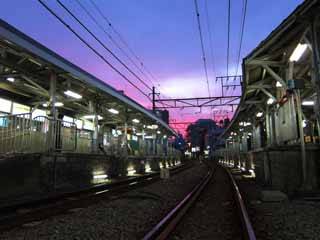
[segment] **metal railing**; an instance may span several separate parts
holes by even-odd
[[[54,120],[45,116],[39,116],[32,119],[31,113],[24,114],[0,116],[0,154],[21,153],[47,152],[50,151],[75,151],[77,147],[77,129],[75,123],[59,120]]]
[[[0,117],[0,153],[23,152],[27,150],[30,145],[31,140],[31,136],[30,131],[32,119],[30,113],[25,114],[9,115]]]

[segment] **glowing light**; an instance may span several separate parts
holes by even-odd
[[[276,83],[276,87],[279,88],[283,87],[282,86],[282,85],[278,80]]]
[[[6,80],[10,82],[14,82],[15,80],[15,78],[11,77],[7,77]]]
[[[84,118],[87,119],[94,119],[95,117],[95,115],[85,115]],[[98,120],[102,120],[103,118],[103,116],[102,118],[99,114],[98,116]]]
[[[93,178],[96,179],[104,179],[108,177],[109,176],[105,174],[102,174],[98,175],[94,175]]]
[[[313,106],[314,105],[314,101],[303,101],[302,104],[304,106]]]
[[[157,134],[161,134],[161,131],[157,131]]]
[[[119,111],[115,109],[111,108],[112,109],[108,109],[109,112],[113,114],[119,114]]]
[[[299,43],[295,49],[290,57],[289,61],[290,60],[292,62],[294,62],[299,61],[299,60],[307,48],[307,44],[303,44]]]
[[[132,122],[137,123],[141,122],[137,119],[133,119]]]
[[[272,105],[275,101],[273,98],[269,98],[267,101],[268,106],[269,105]]]
[[[256,117],[262,117],[263,116],[263,112],[258,112],[256,115]]]
[[[65,105],[61,102],[56,102],[55,105],[55,107],[61,107]],[[48,107],[48,103],[43,103],[42,106],[44,107]]]
[[[81,99],[83,97],[81,95],[70,90],[68,90],[64,92],[64,94],[73,98],[77,99]]]
[[[136,172],[136,170],[132,169],[127,169],[129,175],[135,174]]]
[[[148,125],[147,128],[150,129],[158,129],[158,125]]]
[[[302,123],[303,128],[305,128],[307,125],[307,121],[305,120],[303,120]]]

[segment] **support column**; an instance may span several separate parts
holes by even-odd
[[[56,74],[52,71],[50,74],[50,87],[49,94],[50,100],[49,98],[50,113],[52,120],[49,124],[49,128],[48,145],[50,152],[54,152],[56,149],[56,125],[55,125],[57,117],[56,104],[56,78],[57,80]]]
[[[304,186],[305,186],[307,179],[307,170],[306,153],[305,146],[304,133],[303,126],[302,121],[303,123],[302,112],[301,101],[300,90],[298,89],[299,90],[295,90],[296,99],[297,107],[298,119],[299,123],[298,124],[299,128],[300,140],[301,151],[302,165],[302,170],[303,182]]]
[[[313,70],[314,68],[313,77],[313,83],[315,87],[316,93],[316,99],[314,107],[314,110],[316,114],[317,121],[318,135],[320,132],[320,51],[318,43],[317,26],[316,24],[319,17],[315,17],[311,25],[311,35],[312,39],[311,43],[312,43],[313,63]]]
[[[91,150],[93,153],[97,153],[98,151],[98,130],[99,132],[98,125],[98,119],[97,108],[97,104],[92,101],[89,101],[89,112],[94,115],[93,121],[94,129],[92,141]]]
[[[266,124],[267,140],[267,147],[269,147],[271,145],[272,139],[271,140],[272,136],[270,126],[270,120],[269,107],[267,104],[266,111],[266,118],[265,116]]]

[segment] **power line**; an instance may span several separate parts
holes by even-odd
[[[154,85],[156,85],[154,83],[142,70],[132,59],[121,47],[113,38],[104,28],[98,21],[86,8],[79,0],[75,0],[85,13],[91,18],[91,20],[95,22],[98,27],[108,36],[111,40],[123,53],[140,72]],[[154,77],[150,71],[146,68],[144,66],[140,59],[133,51],[125,41],[124,39],[117,30],[113,27],[111,23],[101,11],[96,4],[92,1],[91,2],[92,4],[107,23],[118,36],[119,38],[123,43],[129,50],[134,57],[139,61],[142,67],[154,78]],[[160,83],[158,83],[159,89],[160,87]],[[157,97],[159,98],[158,94]]]
[[[105,29],[98,21],[88,10],[79,0],[76,0],[77,3],[81,8],[89,17],[100,29],[105,34],[106,34],[113,44],[126,56],[129,60],[140,72],[142,74],[147,78],[148,78],[138,65],[136,63],[126,52]],[[153,84],[153,82],[149,80],[152,84]]]
[[[152,88],[147,85],[140,77],[136,75],[136,73],[131,70],[127,65],[108,48],[93,32],[86,27],[86,25],[82,22],[59,0],[56,0],[61,7],[75,20],[94,38],[99,44],[115,58],[120,64],[124,67],[137,79],[147,88],[150,90],[152,90]]]
[[[151,72],[146,66],[141,59],[133,50],[127,42],[122,36],[119,31],[117,31],[110,21],[97,5],[93,0],[90,0],[91,3],[99,14],[104,20],[107,24],[118,37],[124,46],[126,46],[129,51],[136,59],[144,70],[150,75],[153,80],[153,81],[158,82],[159,86],[160,85],[156,78],[154,76]],[[149,81],[153,84],[154,84],[151,80]]]
[[[197,0],[194,0],[196,13],[197,17],[197,21],[198,25],[200,39],[201,45],[202,54],[203,58],[204,68],[205,74],[207,85],[209,97],[211,97],[211,93],[209,84],[208,75],[206,60],[204,45],[203,40],[202,32],[201,27],[200,16],[198,6]]]
[[[93,47],[86,41],[71,27],[60,17],[46,4],[41,0],[38,0],[41,5],[58,20],[68,29],[83,43],[92,51],[99,57],[110,67],[116,72],[123,78],[127,81],[142,94],[150,100],[149,96],[145,93],[137,86],[131,81],[122,73],[114,66],[101,54]]]
[[[230,21],[231,13],[231,0],[228,0],[228,35],[227,39],[228,37],[227,42],[227,76],[229,76],[229,58],[230,42],[230,25],[231,19]]]
[[[238,71],[240,62],[241,51],[242,49],[243,37],[245,24],[247,9],[247,0],[244,0],[242,11],[241,27],[241,31],[240,40],[238,56],[237,61],[237,65],[236,74],[234,75],[238,75]]]
[[[211,30],[210,20],[209,16],[208,5],[208,0],[206,0],[205,3],[205,9],[206,15],[207,25],[209,36],[209,43],[210,51],[212,62],[212,70],[214,74],[215,77],[215,60],[213,48],[213,40]]]
[[[149,70],[140,58],[133,50],[129,45],[122,35],[121,35],[119,31],[117,31],[111,22],[101,10],[96,3],[92,0],[90,0],[91,3],[96,10],[99,14],[104,20],[107,24],[118,37],[119,39],[122,43],[136,59],[139,63],[141,66],[141,68],[140,68],[135,64],[134,64],[139,71],[155,86],[156,84],[155,85],[154,80],[157,84],[159,88],[163,90],[160,85],[159,81],[155,78],[151,71]],[[151,79],[141,70],[144,69],[151,77]],[[79,0],[76,1],[80,4],[81,4]],[[161,98],[157,95],[158,98],[160,99]],[[100,24],[99,25],[104,29]],[[96,20],[95,22],[98,20],[94,19]]]

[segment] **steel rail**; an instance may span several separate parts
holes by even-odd
[[[241,194],[237,184],[236,183],[231,173],[227,168],[223,167],[222,167],[228,174],[232,183],[232,184],[234,191],[233,190],[235,201],[236,199],[238,211],[242,226],[243,238],[246,240],[256,240],[256,237],[248,214],[245,206],[244,201]]]
[[[193,190],[186,195],[183,200],[178,203],[161,221],[144,236],[143,240],[147,240],[156,239],[158,240],[163,239],[167,239],[172,232],[191,206],[193,205],[203,190],[207,185],[211,179],[213,175],[213,171],[209,171],[205,177],[193,188]]]

